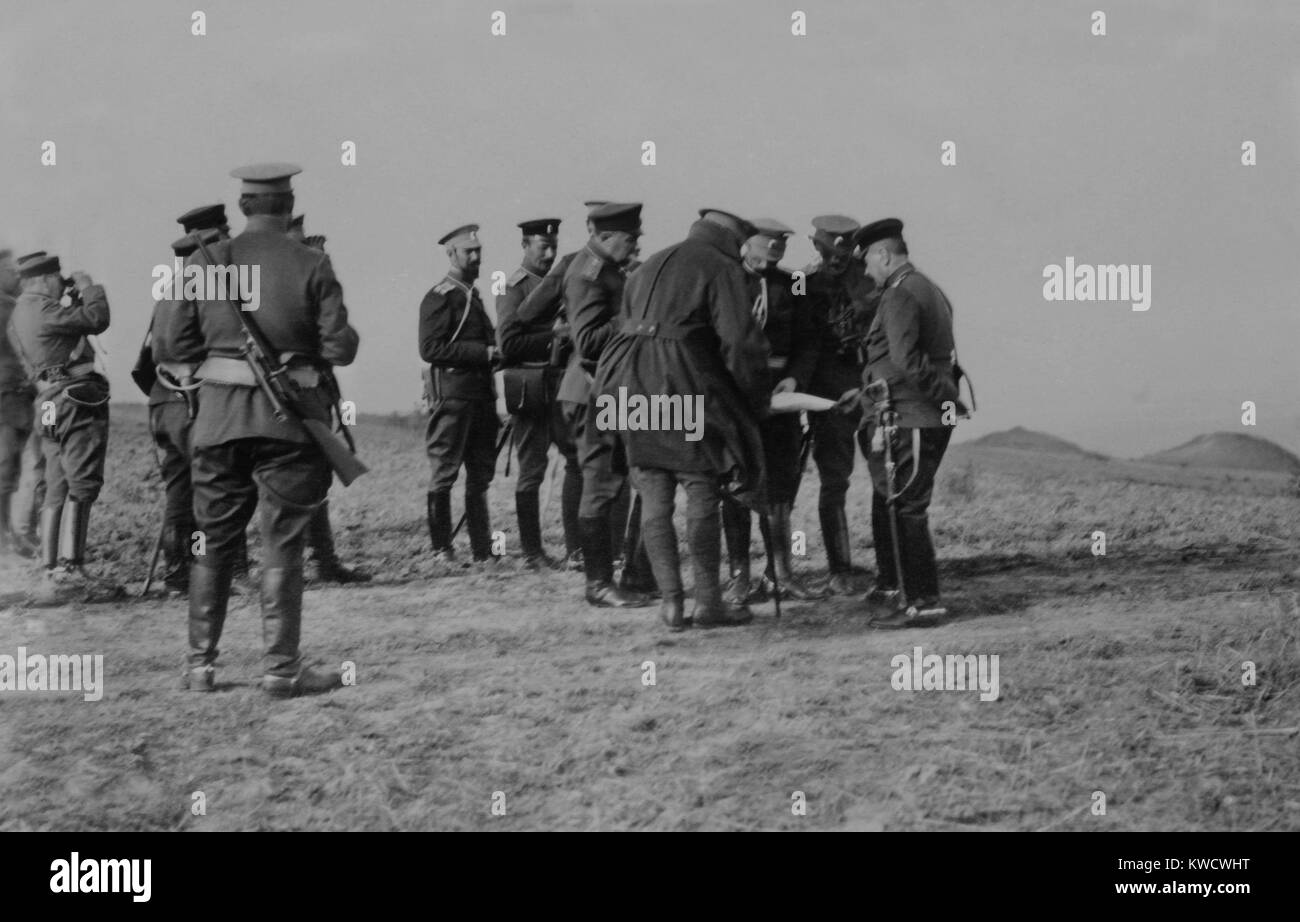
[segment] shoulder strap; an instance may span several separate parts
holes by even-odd
[[[463,287],[457,285],[456,287],[464,293],[466,303],[457,327],[448,341],[448,344],[454,343],[461,333],[473,306],[473,297],[476,290],[469,286]]]

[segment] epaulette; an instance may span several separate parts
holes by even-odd
[[[575,269],[581,277],[589,281],[595,281],[599,276],[604,266],[604,261],[588,249],[584,249],[576,259],[583,261]]]
[[[435,294],[445,295],[458,287],[450,278],[444,278],[433,290]]]
[[[519,284],[529,277],[530,273],[521,266],[507,279],[507,287],[513,287]]]

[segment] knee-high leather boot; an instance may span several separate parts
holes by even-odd
[[[582,490],[582,478],[580,470],[570,470],[566,467],[562,488],[561,503],[566,556],[570,563],[569,569],[580,569],[582,541],[579,520],[579,512]]]
[[[724,594],[724,599],[729,605],[744,606],[750,599],[752,592],[750,547],[751,533],[751,515],[749,509],[735,502],[723,501],[722,506],[723,530],[727,547],[728,571],[729,577]]]
[[[301,568],[266,567],[262,575],[261,602],[264,648],[262,688],[268,695],[279,698],[322,692],[342,686],[341,677],[337,670],[319,670],[303,666],[300,645],[303,590],[303,572]]]
[[[471,493],[467,491],[465,496],[466,524],[471,546],[472,555],[475,562],[484,562],[493,560],[490,518],[486,493]]]
[[[649,604],[649,600],[640,594],[621,589],[613,581],[613,563],[609,541],[610,526],[606,516],[580,518],[583,541],[584,568],[586,572],[586,582],[585,597],[588,604],[599,607],[642,607]]]
[[[230,562],[215,562],[215,566],[196,559],[190,570],[189,585],[189,613],[188,620],[189,650],[184,686],[195,691],[211,691],[215,683],[215,661],[219,653],[218,646],[224,625],[233,574]]]
[[[59,560],[60,536],[61,524],[63,513],[63,505],[53,507],[41,507],[39,522],[41,559],[46,571],[52,571],[58,566]]]
[[[791,544],[791,529],[790,518],[792,507],[790,503],[773,504],[766,519],[770,535],[769,542],[772,548],[772,560],[769,564],[769,575],[774,568],[779,580],[782,598],[794,600],[816,600],[824,597],[825,593],[809,587],[793,572]]]
[[[345,584],[371,581],[372,575],[362,570],[347,568],[338,558],[331,524],[328,499],[315,510],[310,520],[307,533],[307,541],[310,553],[310,561],[314,566],[316,578],[324,581]]]
[[[821,506],[819,510],[819,517],[826,550],[829,576],[826,586],[830,592],[838,594],[851,592],[853,588],[851,574],[850,541],[846,513],[843,506]]]
[[[427,492],[426,501],[427,527],[429,531],[434,560],[454,561],[454,554],[451,543],[451,497],[449,491]]]
[[[540,525],[540,497],[537,491],[515,493],[515,501],[519,533],[520,548],[526,565],[533,569],[548,568],[554,565],[554,561],[545,553]]]

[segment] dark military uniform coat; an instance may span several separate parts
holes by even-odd
[[[693,224],[686,240],[653,255],[628,278],[621,314],[622,323],[602,355],[595,377],[594,393],[617,399],[620,386],[630,395],[680,394],[686,399],[704,396],[703,438],[689,442],[682,431],[619,431],[631,466],[681,471],[711,472],[730,480],[729,488],[742,500],[760,507],[765,477],[758,421],[767,415],[770,403],[767,339],[751,314],[752,301],[734,237],[720,226],[701,220]]]
[[[559,388],[558,400],[586,405],[592,395],[591,377],[606,346],[613,336],[623,294],[626,277],[619,267],[601,253],[590,242],[575,257],[566,270],[563,283],[563,301],[575,348]]]
[[[35,392],[7,334],[10,319],[16,305],[15,299],[5,292],[0,292],[0,426],[8,427],[24,437],[33,427],[33,400]],[[21,444],[16,451],[21,453]],[[0,463],[5,463],[5,459],[0,459]],[[16,434],[15,440],[21,441]]]
[[[292,354],[291,367],[347,366],[354,360],[360,340],[356,331],[349,325],[347,308],[329,256],[290,239],[277,219],[264,215],[249,216],[244,233],[208,247],[218,265],[259,266],[260,305],[252,316],[269,342],[283,355]],[[256,386],[234,385],[214,380],[200,368],[199,375],[205,378],[192,435],[194,447],[220,444],[243,438],[267,438],[304,444],[311,441],[303,428],[290,421],[276,421],[269,401]],[[198,363],[210,357],[240,360],[245,340],[243,329],[227,301],[201,301],[180,303],[154,331],[155,355],[169,355],[177,362]],[[311,418],[330,423],[332,400],[327,387],[305,387],[303,394],[304,409]],[[201,250],[188,258],[187,265],[207,266]]]
[[[536,274],[521,265],[507,281],[506,290],[496,299],[497,339],[503,365],[509,367],[526,363],[545,362],[550,358],[551,324],[546,322],[529,325],[522,324],[518,319],[518,310],[527,298],[541,283],[544,277]],[[511,334],[508,341],[506,336],[508,330]]]
[[[861,263],[854,259],[844,274],[837,278],[829,277],[821,268],[813,268],[806,276],[807,295],[815,322],[822,333],[822,352],[808,385],[810,392],[818,396],[835,399],[859,385],[865,358],[863,343],[876,311],[879,298],[872,281],[863,275]]]
[[[943,403],[951,400],[959,413],[964,411],[959,402],[959,389],[953,373],[955,343],[953,334],[951,306],[942,292],[928,278],[908,264],[895,271],[886,282],[878,313],[867,336],[867,366],[863,376],[864,383],[880,380],[887,381],[900,427],[927,428],[942,426]]]
[[[549,339],[549,330],[563,309],[564,300],[564,279],[568,269],[579,252],[575,252],[559,258],[539,284],[530,291],[516,313],[516,322],[509,331],[503,329],[501,346],[503,353],[528,351],[531,347],[526,344],[515,345],[512,340],[516,336],[529,333],[540,337],[544,332]],[[504,328],[505,324],[498,315],[499,324]]]
[[[91,285],[82,291],[80,301],[67,304],[35,292],[25,292],[17,301],[9,326],[11,342],[36,390],[36,406],[49,400],[55,405],[54,424],[44,426],[41,444],[48,481],[45,502],[47,509],[59,505],[68,497],[81,502],[94,502],[103,484],[109,425],[108,381],[94,369],[94,353],[87,336],[104,332],[110,323],[110,307],[103,286]]]
[[[23,363],[29,378],[41,389],[43,400],[49,388],[42,388],[42,375],[49,381],[51,371],[56,376],[64,370],[94,361],[93,350],[85,337],[104,332],[109,326],[111,312],[103,286],[91,285],[82,292],[80,303],[66,304],[34,292],[26,292],[19,297],[12,313],[9,330],[11,345]]]
[[[766,322],[762,328],[768,342],[771,356],[769,364],[772,385],[787,377],[795,378],[796,389],[801,391],[807,388],[817,368],[822,342],[822,332],[806,299],[792,294],[793,274],[773,266],[760,275],[746,274],[752,302],[761,296],[766,282]]]
[[[421,358],[432,365],[433,399],[496,400],[496,388],[488,349],[496,343],[492,324],[476,288],[446,277],[426,294],[419,308],[419,349]]]
[[[746,278],[756,307],[765,294],[765,317],[755,315],[762,324],[771,354],[768,363],[771,387],[785,378],[794,378],[796,390],[806,390],[819,360],[822,344],[822,331],[815,321],[807,299],[792,294],[793,276],[776,266],[760,274],[747,273]],[[767,477],[767,499],[773,503],[794,503],[800,477],[800,446],[802,434],[798,413],[771,414],[760,423]]]

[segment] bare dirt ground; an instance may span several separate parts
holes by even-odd
[[[423,515],[426,466],[416,429],[364,423],[357,436],[373,473],[331,497],[341,554],[382,574],[369,586],[307,591],[303,649],[318,662],[355,662],[358,684],[323,697],[276,702],[257,691],[260,626],[252,597],[233,601],[214,695],[184,694],[176,683],[186,643],[183,600],[44,605],[25,569],[0,568],[0,653],[102,653],[106,675],[103,700],[88,703],[77,693],[0,692],[0,829],[661,829],[1300,830],[1300,584],[1289,574],[1300,559],[1300,499],[1282,478],[1189,472],[1137,464],[1028,457],[1022,452],[954,448],[942,472],[932,517],[952,622],[936,629],[873,631],[857,598],[788,605],[779,623],[768,603],[746,629],[667,635],[650,609],[607,613],[582,604],[580,573],[529,574],[510,559],[481,570],[438,571],[429,561]],[[116,407],[108,488],[92,522],[93,571],[137,587],[144,574],[161,500],[140,408]],[[976,691],[897,691],[890,660],[918,646],[926,653],[999,655],[1000,697],[985,703]],[[861,458],[851,493],[855,561],[869,566],[868,486]],[[794,525],[809,535],[805,571],[823,570],[810,470]],[[514,553],[513,474],[493,486],[494,521]],[[548,512],[547,541],[559,548],[558,492]],[[1090,553],[1096,530],[1107,533],[1106,556]],[[806,796],[806,816],[791,813],[795,791]],[[1255,663],[1256,684],[1242,684],[1244,661]],[[206,816],[192,813],[195,791],[204,793]],[[645,662],[654,662],[655,685],[642,684]],[[504,794],[505,815],[492,814],[494,792]],[[1105,815],[1094,814],[1097,790],[1105,794]]]

